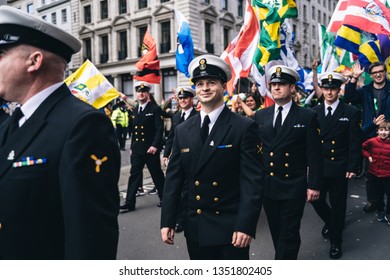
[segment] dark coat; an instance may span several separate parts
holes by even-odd
[[[363,108],[362,123],[362,129],[365,139],[373,137],[376,135],[375,131],[376,127],[374,123],[373,124],[373,119],[382,114],[384,114],[386,120],[390,119],[390,84],[389,80],[386,80],[385,91],[381,99],[381,106],[376,115],[375,109],[373,87],[373,82],[370,83],[361,88],[356,89],[356,83],[352,83],[350,82],[346,85],[344,97],[344,101],[347,103],[357,104],[361,104]]]
[[[255,112],[255,120],[259,128],[259,135],[262,145],[262,150],[265,172],[265,196],[278,200],[305,198],[307,194],[307,189],[320,190],[322,175],[322,164],[321,147],[318,130],[319,126],[316,113],[313,110],[299,107],[293,102],[291,108],[284,122],[281,130],[276,134],[273,126],[274,112],[274,105]]]
[[[179,125],[182,112],[181,110],[180,110],[173,115],[172,120],[172,126],[169,134],[167,138],[164,150],[164,157],[169,157],[171,153],[172,149],[173,139],[174,139],[175,131],[176,127]],[[188,118],[186,120],[200,113],[194,109],[192,109],[190,114]]]
[[[47,98],[34,113],[8,140],[0,149],[0,259],[115,259],[118,239],[118,226],[117,217],[119,210],[118,182],[120,167],[120,155],[112,124],[105,115],[73,96],[65,84]],[[27,157],[41,159],[45,163],[16,167]],[[0,140],[2,144],[8,132],[8,121],[0,128]],[[97,168],[96,159],[102,159],[107,156],[105,161]]]
[[[233,231],[241,231],[254,237],[261,208],[261,200],[263,185],[263,176],[260,155],[258,151],[257,127],[253,121],[234,114],[226,106],[218,118],[203,146],[201,138],[200,129],[201,118],[199,114],[177,126],[171,158],[167,170],[161,219],[161,227],[175,228],[178,207],[184,181],[188,190],[188,205],[185,232],[186,238],[203,246],[224,245],[231,244]]]
[[[323,175],[327,177],[338,177],[345,178],[346,172],[350,172],[357,173],[361,160],[361,153],[360,155],[361,145],[360,112],[352,106],[340,102],[332,116],[330,121],[328,123],[325,117],[324,103],[313,108],[317,113],[318,119],[320,126],[320,136],[322,145],[323,165]]]
[[[146,154],[147,150],[152,146],[156,147],[160,151],[162,147],[162,139],[164,127],[161,108],[155,104],[149,102],[140,115],[138,111],[139,107],[138,106],[134,108],[131,123],[131,128],[132,136],[131,147],[132,153],[141,154]]]

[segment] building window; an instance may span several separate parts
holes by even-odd
[[[121,75],[122,87],[122,92],[128,96],[132,98],[134,98],[134,96],[133,91],[134,93],[133,86],[133,77],[129,74],[123,74]]]
[[[326,22],[326,15],[327,14],[323,13],[323,25],[325,25],[325,27],[327,23]]]
[[[108,42],[108,35],[103,35],[105,36],[101,36],[101,50],[100,59],[100,63],[106,63],[108,60],[108,51],[109,47]]]
[[[243,0],[238,0],[238,9],[237,7],[238,12],[238,16],[243,17]]]
[[[170,0],[161,0],[161,3],[170,2]]]
[[[119,14],[123,14],[127,13],[127,1],[125,0],[119,0],[118,5],[119,10]]]
[[[210,4],[210,0],[204,0],[205,5],[206,4]]]
[[[89,5],[85,6],[84,7],[84,23],[86,24],[91,23],[92,18],[91,17],[91,6]]]
[[[312,26],[312,38],[315,39],[316,37],[316,26]]]
[[[34,4],[32,3],[28,4],[27,5],[27,13],[32,14],[34,13]]]
[[[105,19],[108,18],[108,7],[107,0],[104,0],[100,2],[100,5],[101,19]]]
[[[318,23],[321,23],[321,11],[318,11],[318,15],[317,19]]]
[[[142,53],[141,53],[143,41],[145,34],[147,30],[147,26],[141,26],[143,27],[139,27],[139,38],[138,42],[139,48],[139,57],[142,57]]]
[[[177,71],[172,68],[166,68],[168,69],[163,69],[161,70],[163,79],[163,99],[166,100],[172,96],[172,88],[176,88],[177,86]]]
[[[42,17],[43,20],[47,21],[47,17],[48,16],[44,15]]]
[[[312,20],[315,20],[315,8],[313,5],[312,10]]]
[[[41,0],[41,4],[42,6],[46,4],[46,1],[45,0]]]
[[[57,24],[57,19],[55,11],[54,13],[51,13],[51,23],[53,24]]]
[[[62,9],[61,11],[61,15],[62,23],[63,24],[67,23],[67,11],[66,9]]]
[[[169,21],[167,22],[162,22],[161,25],[161,38],[160,49],[160,53],[168,53],[170,50],[171,39],[170,34],[171,33],[170,28],[170,23]]]
[[[306,5],[303,5],[303,16],[304,20],[308,21],[307,20],[307,9]]]
[[[146,0],[140,0],[138,1],[139,3],[139,9],[147,8],[148,6],[148,1]]]
[[[224,49],[226,49],[230,41],[229,40],[229,31],[231,31],[227,28],[223,28],[223,35]]]
[[[118,60],[125,60],[127,56],[127,31],[123,31],[119,32],[119,47],[118,56]]]
[[[225,12],[228,8],[228,1],[226,0],[221,0],[221,6],[222,10],[225,10]]]
[[[92,61],[92,47],[91,49],[92,44],[91,43],[91,39],[89,38],[85,39],[83,41],[84,60],[84,61],[88,59],[88,60]]]
[[[214,53],[214,46],[212,42],[211,27],[211,23],[207,22],[205,24],[205,33],[206,51],[209,53]]]

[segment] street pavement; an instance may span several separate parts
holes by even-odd
[[[161,208],[157,207],[158,195],[147,195],[137,198],[136,212],[123,212],[119,216],[120,235],[117,258],[121,260],[131,259],[136,260],[189,260],[186,250],[185,239],[183,233],[175,234],[175,245],[167,245],[162,242],[160,234],[160,214]],[[376,222],[376,213],[366,213],[362,211],[366,200],[364,179],[351,179],[349,183],[349,190],[345,228],[343,236],[343,260],[390,260],[390,227],[385,223]],[[321,234],[323,223],[314,211],[311,205],[307,203],[301,227],[301,237],[302,241],[298,259],[303,260],[329,260],[329,241],[323,238]],[[252,260],[272,260],[274,256],[274,250],[264,211],[262,211],[258,222],[256,239],[252,241],[250,252]],[[121,202],[125,196],[130,167],[129,160],[130,153],[128,149],[122,152],[122,170],[120,182]],[[144,178],[144,189],[148,190],[154,187],[148,172],[145,167]]]

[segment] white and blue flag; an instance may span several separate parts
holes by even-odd
[[[176,66],[179,71],[186,75],[187,78],[191,77],[188,71],[189,64],[193,60],[194,56],[194,47],[189,25],[183,14],[179,10],[175,9],[175,19],[176,23],[179,28],[177,33],[178,39],[178,44],[176,52]]]

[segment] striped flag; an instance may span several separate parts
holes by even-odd
[[[328,32],[332,32],[336,33],[340,28],[344,19],[348,5],[348,0],[339,0],[336,6],[330,21],[326,30]]]
[[[221,58],[225,60],[229,65],[232,71],[232,78],[227,84],[228,93],[233,94],[236,85],[239,79],[244,77],[248,77],[252,63],[253,56],[256,49],[259,36],[259,26],[258,21],[250,4],[250,0],[247,0],[246,12],[244,19],[244,23],[240,30],[239,34],[231,41],[225,51],[222,53]]]
[[[83,101],[89,104],[98,109],[103,107],[112,100],[118,97],[119,94],[109,81],[105,78],[103,74],[99,72],[95,65],[88,60],[86,60],[76,71],[63,81],[68,85],[68,86],[72,93],[74,95]]]
[[[379,0],[349,0],[347,9],[344,17],[343,24],[347,24],[361,29],[368,32],[376,34],[386,34],[390,35],[390,10],[388,6]]]
[[[190,29],[187,21],[182,13],[178,10],[174,8],[175,14],[175,19],[176,23],[179,27],[177,32],[178,44],[176,52],[176,64],[177,70],[184,74],[187,78],[191,77],[188,71],[188,67],[190,63],[194,57],[194,47]]]
[[[366,69],[368,72],[368,66],[374,62],[381,61],[383,62],[383,59],[380,50],[380,45],[379,40],[374,40],[376,41],[368,41],[363,44],[359,47],[359,53],[358,57],[360,65]]]
[[[336,40],[335,38],[334,45],[336,46],[344,49],[357,55],[359,51],[359,47],[361,43],[361,33],[360,29],[352,26],[346,25],[342,25],[339,30],[338,29]]]
[[[132,77],[135,79],[141,81],[143,81],[154,84],[159,84],[161,79],[160,70],[160,66],[157,54],[156,43],[154,39],[148,31],[146,31],[143,41],[142,48],[141,46],[142,58],[134,65],[141,71]]]

